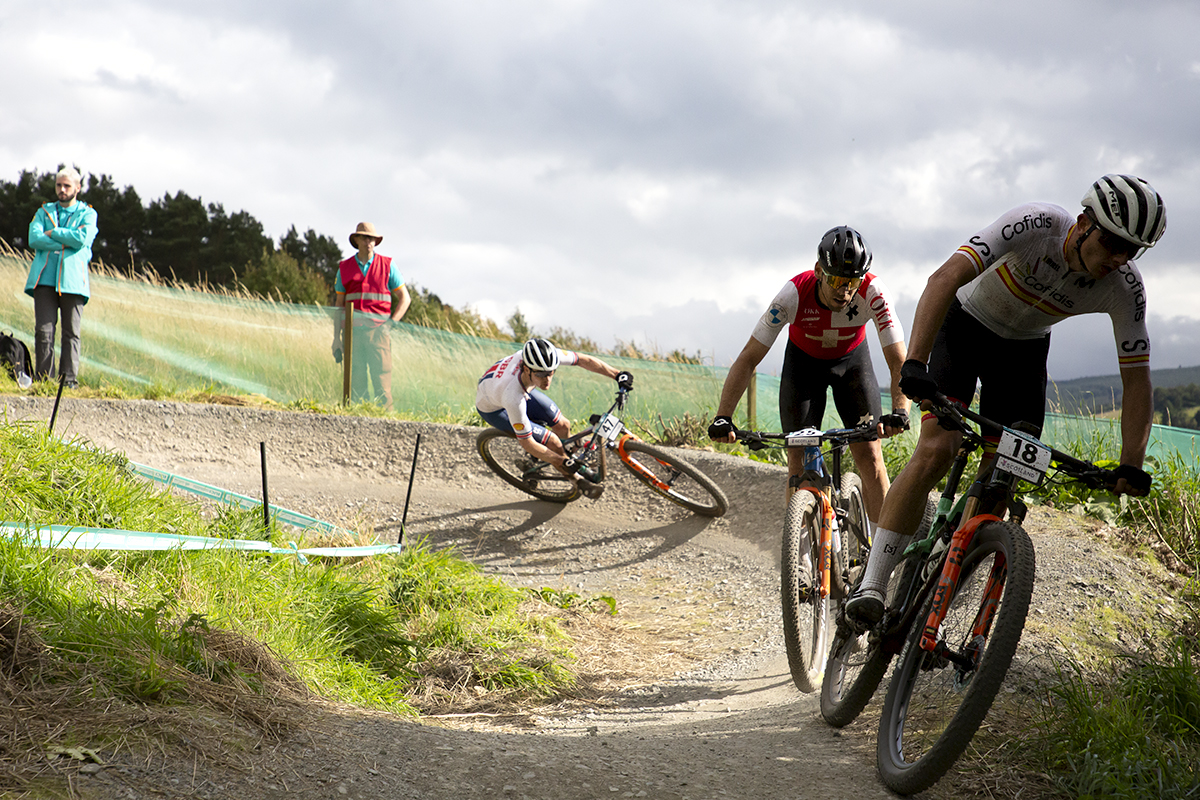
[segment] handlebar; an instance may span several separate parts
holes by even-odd
[[[999,434],[1006,430],[1012,430],[971,410],[957,401],[951,400],[939,391],[934,397],[929,399],[930,410],[939,420],[939,424],[948,429],[956,429],[981,441],[982,437],[968,426],[966,420],[976,423],[982,428],[991,430]],[[1058,450],[1042,442],[1038,436],[1025,432],[1021,436],[1034,436],[1050,453],[1051,461],[1059,472],[1094,489],[1110,489],[1118,481],[1115,471],[1101,467]]]
[[[877,427],[873,421],[854,428],[843,428],[820,431],[813,428],[787,433],[735,430],[734,433],[737,440],[752,450],[761,450],[772,446],[787,447],[819,446],[825,443],[842,446],[854,443],[873,441],[878,439]]]

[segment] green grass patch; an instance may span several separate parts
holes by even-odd
[[[1195,660],[1196,641],[1179,638],[1160,653],[1122,659],[1107,680],[1088,676],[1078,664],[1066,663],[1060,670],[1058,684],[1049,691],[1039,748],[1046,773],[1066,795],[1079,798],[1189,798],[1200,796],[1200,693]]]

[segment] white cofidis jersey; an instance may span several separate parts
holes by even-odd
[[[1120,367],[1150,366],[1150,345],[1146,325],[1146,296],[1143,282],[1135,263],[1130,261],[1101,279],[1067,269],[1066,242],[1078,219],[1063,208],[1053,204],[1035,203],[1016,207],[968,240],[957,252],[967,255],[976,268],[976,278],[958,290],[957,297],[969,313],[997,335],[1011,339],[1034,339],[1045,335],[1052,325],[1068,317],[1088,313],[1107,313],[1112,322]]]
[[[903,329],[893,310],[886,288],[876,276],[868,272],[846,307],[834,312],[818,303],[816,272],[811,270],[794,277],[784,285],[755,326],[752,336],[766,347],[772,346],[784,324],[790,324],[789,335],[791,341],[805,353],[816,358],[833,359],[846,355],[864,342],[866,322],[874,321],[882,348],[904,340]]]
[[[518,438],[527,438],[533,433],[526,409],[529,391],[521,385],[520,375],[523,364],[521,353],[517,352],[493,364],[480,379],[477,386],[476,409],[487,414],[504,408]],[[578,364],[578,356],[576,352],[559,349],[560,366],[572,366]]]

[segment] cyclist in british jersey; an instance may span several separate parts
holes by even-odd
[[[562,365],[577,365],[589,371],[616,380],[621,388],[632,389],[633,375],[626,371],[619,371],[596,357],[557,348],[545,338],[533,338],[525,343],[522,350],[493,364],[478,381],[476,404],[477,411],[488,424],[514,435],[525,451],[575,477],[586,496],[598,497],[600,486],[593,486],[598,477],[591,469],[568,458],[561,441],[570,435],[570,422],[546,393],[556,371]]]
[[[832,386],[835,405],[845,427],[854,427],[873,419],[882,437],[895,435],[908,427],[908,400],[898,388],[899,372],[906,356],[903,332],[883,283],[869,270],[873,253],[859,232],[843,225],[829,230],[820,241],[815,269],[798,274],[784,285],[755,327],[750,338],[728,372],[709,434],[714,441],[736,442],[732,417],[755,369],[769,351],[783,327],[790,324],[780,383],[779,406],[780,420],[785,431],[822,427],[828,389]],[[876,520],[889,484],[879,441],[850,444],[849,448],[862,479],[863,497],[869,519]],[[865,325],[873,321],[892,377],[890,414],[882,415],[880,391],[866,343]],[[789,475],[788,499],[797,486],[803,469],[803,453],[797,448],[788,449]]]
[[[1076,215],[1057,205],[1034,203],[1014,208],[964,243],[929,279],[916,309],[908,361],[902,366],[901,388],[914,400],[928,399],[939,389],[951,399],[971,403],[978,383],[981,414],[1006,426],[1022,420],[1040,427],[1044,420],[1050,326],[1066,318],[1085,313],[1105,313],[1111,317],[1122,384],[1121,451],[1113,492],[1146,495],[1152,480],[1142,468],[1152,422],[1152,395],[1145,287],[1134,260],[1161,238],[1167,222],[1162,197],[1146,182],[1138,177],[1110,174],[1093,183],[1082,200],[1083,211]],[[847,602],[847,618],[861,630],[871,626],[882,617],[887,579],[920,523],[928,494],[948,469],[962,435],[942,428],[929,413],[922,420],[918,445],[885,500],[861,589]]]

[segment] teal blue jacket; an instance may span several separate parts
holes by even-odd
[[[35,253],[24,292],[32,297],[45,269],[54,269],[54,284],[59,294],[74,294],[83,296],[85,305],[90,295],[89,266],[92,255],[91,246],[97,234],[97,213],[90,205],[78,200],[71,208],[64,208],[56,202],[46,203],[36,213],[29,227],[28,245]]]

